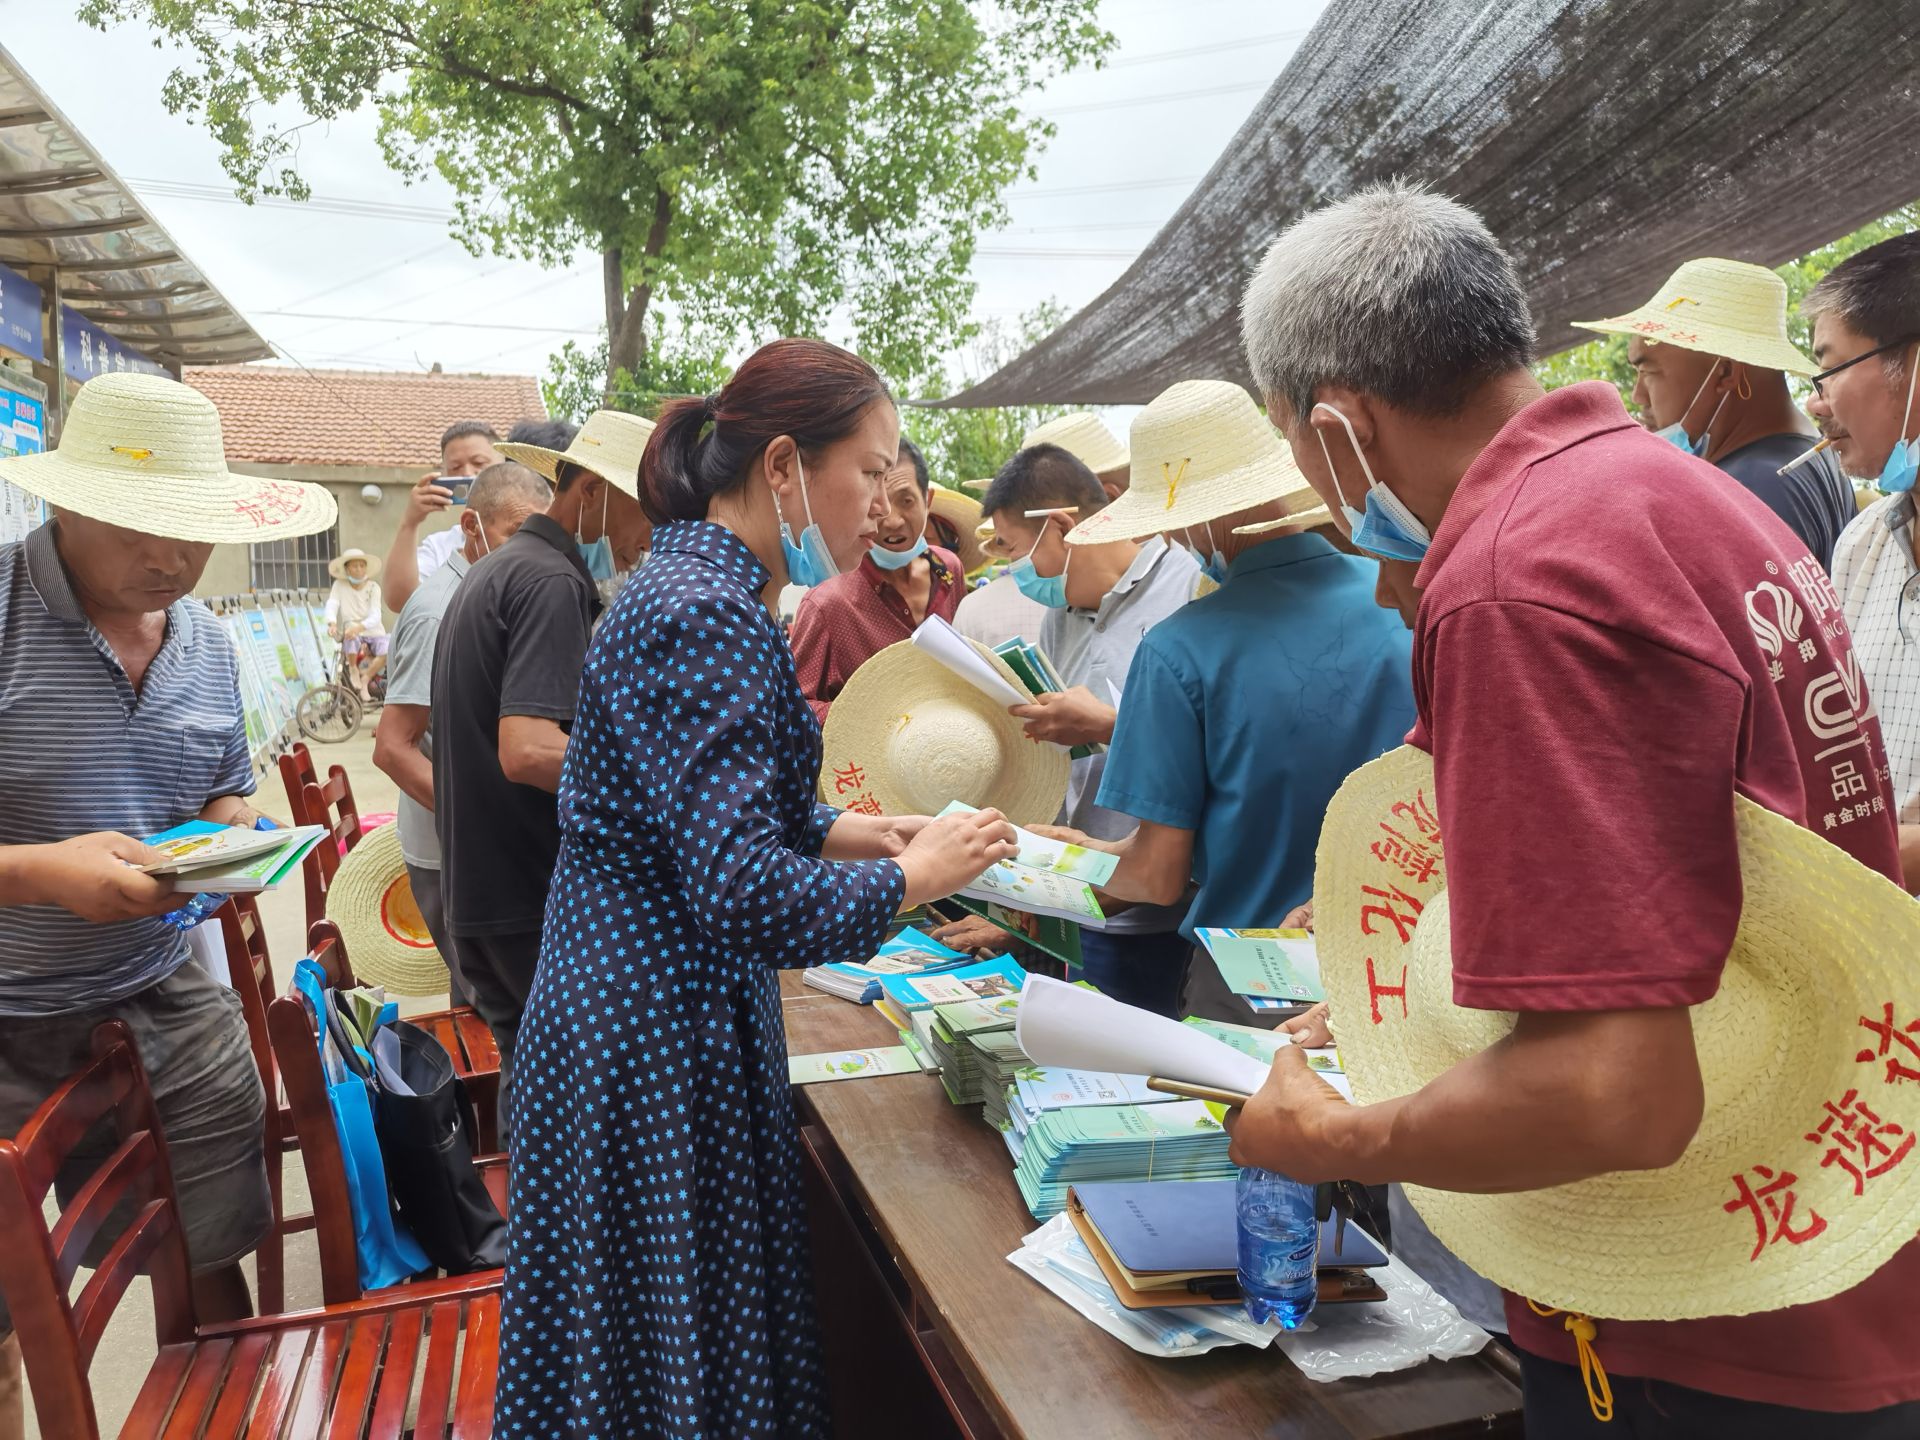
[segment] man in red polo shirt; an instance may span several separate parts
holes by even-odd
[[[878,651],[906,638],[931,614],[952,622],[968,584],[956,554],[927,542],[929,475],[924,459],[912,442],[902,437],[898,462],[883,481],[890,508],[880,523],[876,542],[854,570],[842,573],[809,591],[800,605],[790,635],[800,687],[821,722],[853,671]]]
[[[1414,678],[1419,720],[1410,740],[1432,753],[1446,838],[1456,1004],[1519,1013],[1512,1035],[1397,1102],[1348,1106],[1289,1052],[1236,1126],[1235,1157],[1307,1180],[1399,1181],[1476,1193],[1544,1188],[1612,1171],[1671,1165],[1690,1143],[1705,1103],[1687,1009],[1715,994],[1743,905],[1732,806],[1737,793],[1813,829],[1893,880],[1901,875],[1881,735],[1831,583],[1805,546],[1758,499],[1634,424],[1611,387],[1593,382],[1545,394],[1528,370],[1534,330],[1512,264],[1471,211],[1415,188],[1390,185],[1306,216],[1275,242],[1247,291],[1243,328],[1253,372],[1302,469],[1366,551],[1419,564]],[[1522,1349],[1530,1434],[1877,1438],[1920,1434],[1920,1358],[1910,1307],[1920,1288],[1920,1248],[1910,1244],[1869,1281],[1821,1303],[1734,1318],[1654,1323],[1596,1320],[1595,1351],[1613,1379],[1616,1424],[1594,1421],[1565,1324],[1507,1297],[1512,1338]]]

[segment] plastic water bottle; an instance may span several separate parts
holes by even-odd
[[[1247,1315],[1258,1324],[1276,1318],[1284,1329],[1296,1329],[1313,1310],[1317,1296],[1316,1262],[1318,1237],[1314,1187],[1261,1168],[1242,1168],[1237,1181],[1238,1278]]]

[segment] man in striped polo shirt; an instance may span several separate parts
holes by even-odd
[[[200,1320],[240,1319],[252,1309],[240,1261],[262,1238],[271,1219],[262,1150],[263,1098],[237,996],[190,961],[185,935],[162,918],[181,898],[129,866],[154,856],[135,840],[196,818],[249,827],[259,818],[246,801],[255,788],[239,695],[236,656],[223,630],[190,594],[216,542],[261,540],[318,532],[333,522],[335,504],[322,488],[234,475],[225,466],[217,412],[197,391],[161,377],[119,373],[92,380],[76,398],[58,452],[0,460],[0,477],[47,501],[54,516],[22,542],[0,547],[0,1135],[14,1135],[59,1084],[88,1061],[91,1031],[107,1018],[129,1024],[157,1099],[192,1264]],[[0,1440],[22,1430],[17,1346],[9,1332],[0,1362]],[[85,1140],[58,1189],[66,1199],[113,1147],[106,1130]],[[88,1258],[98,1258],[116,1237],[106,1233]]]

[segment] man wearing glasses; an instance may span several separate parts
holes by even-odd
[[[1920,232],[1884,241],[1842,262],[1809,293],[1801,307],[1813,323],[1813,356],[1824,368],[1813,379],[1815,394],[1808,408],[1850,475],[1873,480],[1885,496],[1859,514],[1836,543],[1831,574],[1868,693],[1878,711],[1890,767],[1890,795],[1897,809],[1902,863],[1908,890],[1920,890],[1920,550],[1916,544],[1914,485],[1920,453],[1920,412],[1915,393],[1920,376]]]

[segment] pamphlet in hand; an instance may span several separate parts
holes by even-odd
[[[1017,910],[1104,928],[1106,919],[1093,887],[1111,878],[1117,856],[1047,839],[1019,829],[1019,859],[1000,861],[957,894],[977,901],[995,903]],[[970,812],[975,808],[955,801],[942,815]]]
[[[1011,864],[1085,882],[1097,888],[1110,880],[1118,863],[1118,855],[1048,838],[1016,826],[1016,835],[1020,849]],[[977,808],[960,801],[953,801],[941,813],[942,818],[953,815],[976,813]]]
[[[1325,999],[1313,933],[1302,929],[1230,929],[1201,927],[1196,933],[1230,990],[1235,994],[1288,1005],[1316,1003]]]
[[[993,652],[1006,662],[1033,696],[1062,692],[1069,688],[1040,647],[1017,636],[993,648]],[[1082,759],[1105,753],[1107,746],[1101,742],[1072,746],[1069,758]]]
[[[192,821],[148,838],[145,843],[169,853],[168,869],[156,866],[149,872],[170,880],[175,893],[227,894],[253,894],[270,890],[282,883],[329,834],[324,825],[264,831],[244,830],[203,821]],[[270,840],[269,847],[243,847],[237,855],[228,836],[244,836],[248,841]]]

